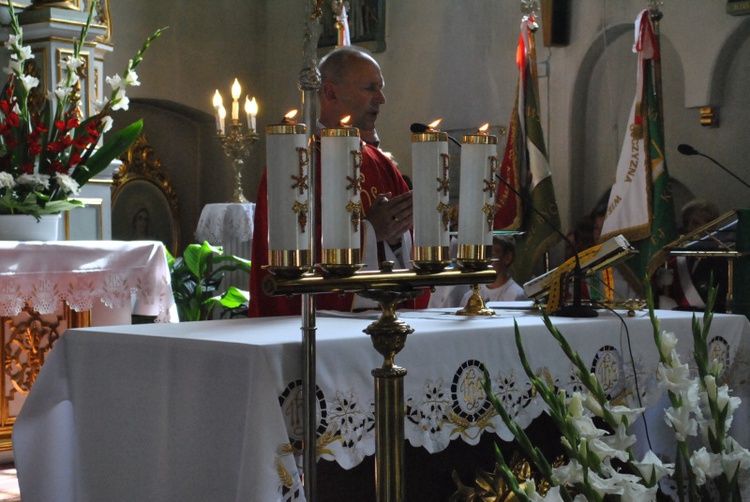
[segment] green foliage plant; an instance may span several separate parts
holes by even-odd
[[[180,322],[207,320],[216,306],[228,309],[237,309],[249,301],[249,292],[230,286],[225,293],[217,294],[222,280],[226,273],[241,270],[249,273],[251,264],[249,260],[233,255],[224,255],[222,247],[212,245],[204,241],[203,244],[189,244],[181,257],[175,258],[167,251],[168,264],[171,274],[172,288]]]

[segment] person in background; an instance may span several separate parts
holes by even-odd
[[[511,278],[509,270],[515,257],[515,243],[512,237],[499,235],[493,237],[492,254],[492,265],[497,272],[497,276],[494,282],[487,284],[481,284],[479,288],[479,294],[485,302],[520,301],[529,299],[524,292],[523,288],[519,285]],[[473,292],[469,291],[463,297],[460,306],[466,305]]]
[[[716,258],[702,258],[687,256],[671,256],[663,267],[657,271],[654,279],[655,289],[658,293],[657,303],[660,309],[693,310],[700,310],[704,308],[712,278],[714,286],[718,286],[715,311],[722,312],[726,310],[726,296],[728,275],[726,259]],[[721,215],[716,203],[700,198],[689,202],[682,208],[681,215],[682,225],[679,232],[683,235],[688,234],[716,219]]]
[[[350,123],[361,131],[361,172],[364,180],[361,187],[363,218],[361,232],[363,236],[362,259],[368,270],[377,270],[382,261],[394,261],[396,268],[406,268],[409,264],[411,248],[412,206],[412,195],[398,168],[377,148],[367,142],[376,139],[375,124],[381,107],[386,101],[383,89],[385,82],[379,65],[369,53],[355,46],[342,46],[329,53],[320,62],[322,84],[318,94],[320,115],[318,127],[336,127],[347,114],[351,117]],[[254,228],[257,237],[253,239],[249,311],[249,317],[299,314],[300,310],[300,297],[269,297],[262,290],[262,281],[268,272],[262,267],[268,263],[268,228],[267,217],[268,207],[266,177],[264,172],[257,196]],[[333,293],[316,295],[318,309],[346,311],[362,308],[373,308],[378,305],[350,294],[344,295]],[[321,176],[317,185],[315,228],[320,243],[320,187],[327,182]],[[404,308],[424,308],[430,296],[426,294],[404,304]],[[320,262],[320,256],[315,256],[315,263]]]

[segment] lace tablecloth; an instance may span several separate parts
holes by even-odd
[[[0,316],[12,317],[21,312],[27,301],[33,309],[41,314],[54,313],[63,301],[74,311],[87,311],[100,302],[110,308],[133,307],[133,314],[156,316],[158,322],[177,321],[170,275],[162,243],[150,241],[90,241],[22,242],[0,241]]]
[[[203,208],[195,234],[196,240],[200,243],[207,240],[211,245],[222,246],[225,254],[233,255],[250,260],[251,255],[254,221],[255,203],[215,203],[208,204]],[[229,272],[222,283],[221,288],[224,292],[229,286],[233,286],[246,291],[249,286],[249,275],[242,271]]]
[[[258,319],[70,330],[53,353],[17,421],[14,433],[15,460],[24,501],[123,500],[251,500],[297,502],[304,500],[298,465],[302,434],[300,321],[297,316]],[[430,452],[442,452],[452,440],[476,444],[484,433],[510,439],[511,435],[490,405],[482,388],[484,369],[491,375],[493,389],[523,427],[545,411],[521,367],[515,345],[513,321],[517,321],[533,372],[569,391],[581,388],[571,366],[537,314],[503,309],[495,318],[467,318],[444,311],[401,312],[399,317],[415,329],[394,361],[408,370],[404,383],[406,440]],[[375,452],[372,369],[384,362],[363,331],[377,314],[344,315],[320,312],[316,324],[318,456],[350,469]],[[617,402],[637,401],[634,381],[637,376],[642,404],[655,412],[647,418],[655,452],[673,452],[674,435],[665,429],[659,391],[653,379],[657,360],[650,321],[643,312],[622,322],[614,315],[603,311],[597,319],[554,318],[555,323]],[[722,360],[732,394],[744,399],[733,417],[732,434],[742,445],[748,444],[750,383],[747,378],[750,324],[743,316],[716,315],[710,332],[710,352]],[[692,352],[691,313],[660,311],[661,328],[678,334],[678,351],[686,362]]]

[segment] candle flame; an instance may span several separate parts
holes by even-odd
[[[436,129],[441,122],[443,120],[441,119],[442,118],[438,119],[429,124],[428,127],[430,129]]]
[[[231,88],[231,92],[232,98],[236,101],[238,100],[241,94],[241,87],[239,83],[237,78],[236,77]]]
[[[213,99],[213,105],[216,110],[218,110],[222,105],[222,98],[218,90],[218,88],[215,92]]]
[[[285,116],[285,118],[290,120],[294,118],[297,115],[298,111],[297,109],[291,109]]]
[[[481,126],[478,130],[481,133],[483,133],[487,131],[489,127],[489,123],[485,123],[485,124]]]
[[[251,116],[255,116],[258,114],[259,106],[254,96],[251,101],[247,101],[247,97],[246,100],[246,106],[245,108],[247,114],[248,112]]]
[[[343,125],[348,125],[349,120],[350,122],[351,117],[352,116],[348,115],[341,119],[340,124]]]

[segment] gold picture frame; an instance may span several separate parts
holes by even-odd
[[[121,158],[123,165],[115,175],[112,190],[112,239],[117,240],[154,240],[163,242],[172,255],[177,256],[179,248],[179,221],[178,216],[179,204],[168,173],[163,169],[161,161],[157,157],[145,136],[141,135]]]

